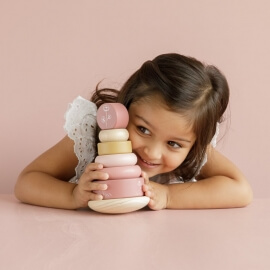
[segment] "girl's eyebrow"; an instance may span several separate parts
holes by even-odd
[[[153,128],[153,125],[148,121],[141,116],[136,114],[135,117],[136,117],[143,121],[152,128]]]
[[[149,126],[152,128],[153,128],[153,125],[148,121],[141,116],[136,114],[135,117],[139,118],[140,119],[144,122]],[[176,137],[172,138],[172,140],[179,141],[183,141],[189,143],[191,143],[191,141],[187,139],[183,138]]]
[[[191,143],[191,141],[187,139],[183,138],[177,138],[179,137],[175,138],[171,138],[175,141],[183,141],[189,143]]]

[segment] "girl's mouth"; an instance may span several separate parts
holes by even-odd
[[[160,165],[156,163],[152,163],[142,158],[138,155],[137,154],[139,166],[140,165],[143,167],[151,168],[155,168]]]

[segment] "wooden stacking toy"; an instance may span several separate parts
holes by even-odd
[[[105,103],[98,108],[97,115],[97,122],[101,130],[99,134],[100,143],[98,143],[98,155],[95,160],[96,163],[102,163],[104,167],[101,171],[108,173],[109,177],[107,181],[100,180],[96,182],[107,184],[107,190],[101,191],[95,191],[95,193],[103,195],[103,200],[95,201],[89,201],[88,206],[95,211],[105,213],[125,213],[135,211],[147,205],[149,201],[149,198],[145,196],[142,190],[142,185],[144,184],[144,180],[141,176],[141,170],[137,164],[137,156],[132,151],[132,146],[131,141],[128,140],[129,136],[128,130],[126,128],[128,124],[129,118],[128,112],[125,106],[119,103]]]

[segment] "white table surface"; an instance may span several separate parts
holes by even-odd
[[[59,270],[90,269],[125,269],[156,270],[160,269],[207,270],[217,269],[236,270],[270,270],[270,198],[264,199],[255,199],[251,205],[245,208],[237,209],[207,210],[173,210],[151,211],[146,208],[132,213],[115,215],[101,214],[88,209],[75,211],[45,208],[23,204],[17,201],[13,195],[1,195],[0,196],[0,269],[7,270],[24,269],[28,270],[55,269]]]

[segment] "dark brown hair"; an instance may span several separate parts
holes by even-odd
[[[208,144],[210,143],[216,131],[216,124],[221,121],[228,104],[229,98],[229,89],[227,81],[224,75],[215,67],[211,65],[206,65],[199,61],[193,58],[174,53],[159,55],[151,61],[146,61],[126,82],[119,91],[107,88],[98,89],[98,85],[91,100],[96,103],[98,107],[105,102],[119,102],[129,108],[130,104],[142,98],[158,95],[162,97],[168,109],[180,113],[186,117],[191,125],[196,137],[196,141],[185,160],[180,166],[170,173],[177,177],[181,176],[184,181],[190,180],[197,175],[205,155]]]

